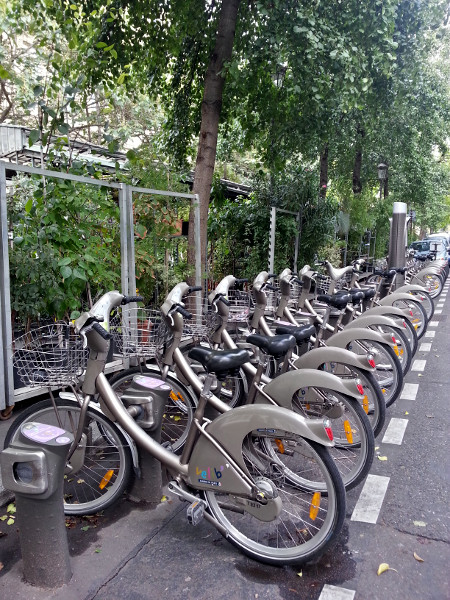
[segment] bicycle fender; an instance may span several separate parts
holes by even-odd
[[[362,398],[353,379],[347,380],[343,380],[336,376],[330,373],[313,369],[302,369],[298,370],[289,371],[275,378],[269,383],[264,386],[263,393],[259,392],[255,399],[255,403],[268,403],[268,399],[263,395],[266,394],[281,407],[292,409],[292,398],[296,392],[303,388],[316,387],[324,387],[357,399]]]
[[[390,335],[388,334],[384,334],[368,329],[353,327],[355,328],[347,328],[333,335],[327,339],[326,344],[333,347],[347,348],[350,343],[358,339],[361,339],[373,341],[383,344],[387,344],[393,347],[394,343]]]
[[[392,327],[398,327],[398,323],[393,319],[387,316],[379,315],[369,315],[365,313],[345,326],[347,328],[364,328],[369,327],[373,325],[384,325]]]
[[[242,452],[243,440],[250,434],[285,439],[287,432],[312,440],[324,446],[333,446],[326,433],[322,419],[307,419],[289,410],[271,405],[256,407],[252,405],[236,408],[221,415],[216,418],[206,426],[205,430],[224,450],[228,457],[222,453],[208,437],[201,435],[194,447],[188,466],[188,481],[194,488],[213,491],[217,488],[224,492],[250,496],[252,491],[250,486],[233,466],[229,458],[236,463],[249,478],[253,480],[246,466]]]
[[[366,357],[354,354],[354,353],[343,348],[333,347],[319,347],[307,352],[302,356],[297,359],[294,363],[295,368],[300,369],[316,369],[325,363],[334,363],[343,364],[359,368],[371,372],[376,370],[369,365]]]
[[[407,309],[402,309],[398,307],[390,306],[375,306],[364,312],[364,315],[384,315],[388,316],[393,315],[397,316],[403,319],[411,314],[409,312]]]
[[[411,294],[405,293],[400,292],[400,293],[395,292],[391,294],[380,300],[380,305],[385,306],[390,306],[396,300],[403,300],[410,301],[415,299]],[[416,300],[417,302],[417,297]]]
[[[425,284],[421,285],[411,284],[406,284],[396,289],[395,293],[408,293],[414,291],[421,292],[426,291],[426,289]]]

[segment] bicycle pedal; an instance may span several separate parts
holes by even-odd
[[[204,516],[204,504],[199,500],[198,500],[191,503],[187,509],[187,518],[189,523],[194,526],[198,525]]]

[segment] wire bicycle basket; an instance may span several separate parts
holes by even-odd
[[[147,308],[132,308],[127,306],[121,308],[110,321],[110,332],[113,337],[115,352],[126,357],[131,355],[152,358],[160,354],[161,350],[164,345],[172,335],[159,310]]]
[[[233,323],[239,323],[248,322],[251,305],[251,296],[249,292],[234,289],[230,289],[228,293],[227,299],[229,303],[229,311],[228,322]]]
[[[88,349],[83,347],[83,341],[70,324],[58,322],[36,328],[14,340],[13,357],[13,364],[17,370],[17,374],[24,385],[32,387],[53,386],[67,386],[75,383],[83,373],[87,362],[88,354]]]

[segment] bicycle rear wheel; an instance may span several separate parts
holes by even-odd
[[[380,433],[385,423],[386,407],[382,391],[373,374],[369,371],[367,371],[341,363],[327,363],[323,365],[323,370],[331,373],[344,380],[354,379],[358,379],[362,386],[364,393],[361,397],[360,403],[369,420],[375,437]]]
[[[64,479],[64,512],[69,515],[84,515],[93,514],[110,506],[125,492],[131,482],[132,468],[131,452],[121,431],[96,408],[88,407],[82,438],[77,449],[71,458]],[[60,427],[75,435],[80,415],[80,407],[74,402],[58,399],[56,401],[58,416],[50,399],[46,399],[35,404],[24,410],[14,421],[8,431],[5,440],[5,449],[17,438],[22,424],[33,421]]]
[[[365,356],[369,353],[373,355],[375,362],[375,370],[373,374],[381,389],[387,408],[397,399],[401,392],[404,379],[402,369],[399,361],[393,349],[388,345],[370,340],[356,339],[351,342],[346,348],[357,354]]]
[[[319,418],[328,417],[331,421],[335,445],[329,449],[329,453],[335,462],[344,484],[346,490],[351,489],[359,484],[367,475],[373,462],[374,452],[374,436],[372,428],[367,416],[357,400],[328,388],[310,387],[301,389],[293,396],[293,410],[307,418]]]
[[[225,537],[244,553],[261,562],[280,566],[305,563],[322,554],[337,537],[342,527],[345,516],[345,491],[337,469],[325,448],[314,442],[286,432],[285,438],[276,440],[250,436],[244,441],[243,452],[247,468],[254,479],[261,478],[271,481],[282,504],[279,515],[271,522],[263,522],[245,510],[238,497],[218,491],[203,491],[209,511],[226,530]]]

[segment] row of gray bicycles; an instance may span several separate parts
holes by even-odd
[[[31,331],[14,341],[14,366],[25,385],[48,388],[48,397],[23,410],[9,427],[5,447],[17,437],[22,424],[39,421],[74,433],[64,476],[64,506],[67,515],[95,514],[117,502],[140,474],[139,446],[159,460],[167,475],[169,492],[186,502],[187,521],[194,526],[205,519],[241,551],[259,561],[275,565],[302,564],[319,556],[338,538],[345,519],[346,491],[362,483],[372,464],[376,436],[382,431],[389,406],[398,398],[418,344],[434,311],[434,298],[448,274],[448,263],[434,263],[399,287],[398,277],[407,278],[407,269],[374,269],[361,259],[339,270],[326,261],[295,273],[286,267],[280,275],[260,272],[252,283],[227,275],[205,296],[202,289],[182,282],[175,286],[158,309],[143,307],[142,298],[109,291],[72,324],[56,323]],[[111,376],[104,374],[116,361],[123,366]]]

